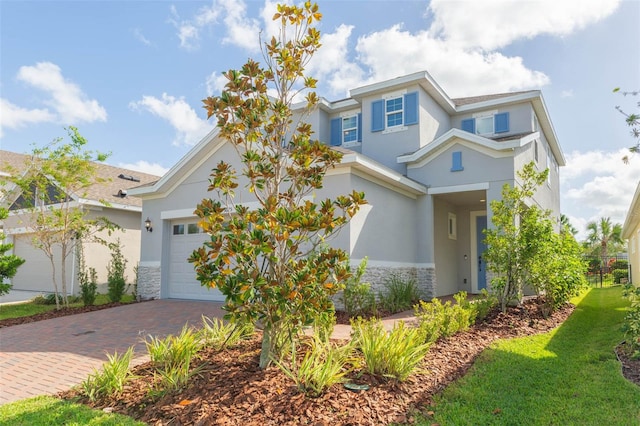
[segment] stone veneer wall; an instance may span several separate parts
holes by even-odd
[[[143,300],[160,299],[161,291],[161,266],[147,266],[139,265],[138,268],[138,288],[137,286],[138,297]]]
[[[360,282],[371,284],[371,288],[376,296],[380,293],[386,293],[385,283],[388,278],[393,275],[397,276],[404,280],[415,280],[417,284],[420,295],[423,300],[429,300],[436,296],[436,276],[434,267],[428,267],[406,266],[399,267],[387,266],[370,266],[368,265]],[[342,292],[332,298],[338,310],[343,308],[341,300]],[[355,271],[357,264],[351,266]]]

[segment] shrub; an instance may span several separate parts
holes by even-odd
[[[151,336],[145,342],[148,353],[153,363],[160,378],[158,385],[162,391],[170,391],[177,390],[186,385],[190,377],[198,371],[190,369],[192,359],[202,347],[200,340],[200,334],[195,332],[185,325],[182,330],[179,336],[170,335],[163,339],[158,338]]]
[[[365,320],[360,318],[352,322],[355,343],[358,349],[362,352],[368,373],[401,381],[405,380],[413,373],[429,350],[430,344],[425,342],[419,329],[406,327],[404,321],[398,321],[390,332],[386,332],[381,321],[375,319]]]
[[[305,343],[304,357],[298,366],[297,351],[292,350],[291,361],[288,366],[280,360],[273,359],[276,364],[286,376],[293,380],[300,391],[311,397],[317,397],[321,395],[332,385],[343,381],[346,374],[350,371],[347,366],[356,361],[354,357],[354,348],[352,342],[341,346],[337,346],[327,340],[322,340],[319,336],[314,334]]]
[[[396,275],[391,275],[385,282],[384,287],[385,285],[386,293],[379,295],[380,304],[384,310],[394,313],[410,310],[420,299],[418,288],[415,280],[411,279],[404,280],[400,277]]]
[[[54,293],[50,293],[52,294],[43,295],[39,295],[33,298],[32,301],[35,305],[55,305],[56,303],[56,298],[57,296],[60,301],[61,298]]]
[[[628,260],[623,259],[619,259],[611,263],[610,268],[610,269],[616,271],[614,270],[621,269],[628,270]]]
[[[487,316],[493,307],[497,306],[498,300],[495,295],[489,293],[486,289],[482,289],[479,297],[475,299],[470,302],[470,307],[475,310],[475,322],[479,321],[483,321]]]
[[[93,402],[100,397],[114,395],[122,391],[126,382],[133,377],[129,369],[130,363],[133,357],[134,351],[132,346],[121,356],[119,356],[117,352],[112,355],[107,355],[108,361],[103,364],[102,371],[94,370],[94,373],[89,375],[87,379],[81,383],[81,387],[84,394]]]
[[[356,271],[345,283],[345,287],[343,291],[341,300],[343,304],[345,311],[349,317],[354,317],[360,315],[366,316],[375,313],[376,307],[376,299],[370,283],[362,283],[361,279],[365,271],[367,263],[366,256],[360,263]]]
[[[95,268],[91,267],[88,271],[81,274],[79,270],[78,276],[80,284],[81,296],[82,301],[85,306],[90,306],[95,304],[97,293],[97,273]]]
[[[204,347],[211,348],[218,351],[224,347],[229,347],[234,345],[241,340],[250,337],[254,332],[254,325],[248,322],[236,323],[224,323],[224,321],[218,318],[209,318],[202,315],[203,326],[198,333]]]
[[[336,322],[335,310],[331,310],[320,313],[316,316],[313,322],[314,335],[318,336],[319,339],[324,342],[328,342],[330,339],[334,329]]]
[[[613,270],[613,277],[614,283],[619,284],[621,283],[621,279],[624,278],[628,280],[628,269],[617,269]]]
[[[108,297],[113,302],[119,302],[124,294],[126,289],[126,279],[125,274],[127,261],[122,254],[120,247],[119,240],[112,246],[111,259],[107,267],[108,277],[107,279],[108,283]]]
[[[453,296],[457,303],[453,304],[449,301],[442,303],[439,299],[435,298],[428,302],[421,301],[414,309],[415,315],[419,321],[419,330],[425,342],[430,343],[434,342],[441,337],[449,337],[461,331],[467,330],[475,321],[479,311],[478,306],[474,303],[467,301],[466,296],[466,292],[461,292]]]

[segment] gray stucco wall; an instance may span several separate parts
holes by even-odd
[[[456,207],[446,201],[436,198],[434,202],[435,214],[434,232],[435,244],[435,259],[437,267],[437,274],[438,284],[436,292],[436,296],[449,295],[458,291],[458,286],[457,249],[458,241],[449,238],[448,231],[448,217],[449,213],[457,214]]]
[[[531,104],[527,102],[528,103],[523,103],[505,106],[493,107],[486,108],[485,111],[495,111],[498,113],[509,112],[509,131],[495,135],[500,137],[515,134],[533,131],[533,124],[532,119],[533,109]],[[451,121],[452,127],[460,129],[462,120],[472,118],[474,114],[482,113],[482,110],[464,113],[453,117]]]
[[[489,182],[502,181],[506,179],[513,179],[514,168],[512,156],[496,158],[471,147],[459,140],[440,151],[429,161],[420,165],[411,165],[408,169],[408,177],[428,185],[432,188],[474,184],[482,182]],[[457,151],[461,152],[464,170],[452,172],[452,154]]]

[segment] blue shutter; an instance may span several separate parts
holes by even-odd
[[[494,129],[495,133],[501,133],[508,132],[509,130],[509,115],[508,111],[503,113],[497,114],[494,117]]]
[[[330,144],[333,146],[338,146],[342,145],[342,118],[336,118],[331,120],[331,136],[330,134],[331,139]]]
[[[383,99],[372,102],[372,116],[371,131],[376,132],[384,130],[385,126],[384,125],[384,101]]]
[[[418,123],[418,92],[412,92],[404,95],[404,112],[405,116],[404,119],[404,125],[412,125]]]
[[[462,130],[475,134],[475,119],[471,118],[472,119],[466,119],[462,120],[461,125]]]
[[[455,151],[457,152],[452,152],[452,165],[451,172],[462,171],[465,169],[462,165],[462,152],[460,151]]]
[[[363,114],[359,113],[357,115],[357,140],[358,142],[362,142],[362,115]]]

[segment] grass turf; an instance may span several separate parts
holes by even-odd
[[[48,425],[64,425],[71,426],[98,425],[105,426],[112,425],[133,426],[144,425],[144,423],[138,422],[128,417],[116,414],[108,413],[98,410],[93,410],[86,406],[65,401],[49,396],[40,396],[0,406],[0,425],[23,426]]]
[[[25,303],[4,305],[0,306],[0,320],[11,318],[16,318],[35,315],[44,312],[51,311],[56,309],[56,305],[39,305],[30,301]],[[98,294],[96,298],[95,305],[100,305],[110,303],[109,297],[105,294]],[[123,296],[122,301],[124,303],[128,303],[133,301],[133,296],[129,294]],[[70,307],[78,307],[83,306],[82,300],[78,302],[69,304]]]
[[[581,298],[574,313],[561,327],[548,333],[498,342],[480,356],[470,373],[444,391],[432,408],[435,417],[423,420],[420,424],[468,425],[640,425],[640,388],[625,379],[613,349],[624,338],[620,330],[628,303],[621,297],[621,286],[591,290]]]

